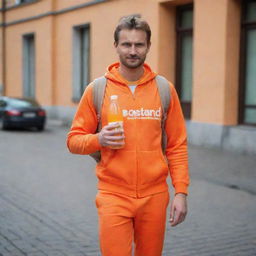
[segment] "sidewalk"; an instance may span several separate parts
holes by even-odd
[[[189,197],[188,196],[189,212],[186,221],[174,229],[167,226],[167,240],[165,248],[165,256],[224,256],[256,256],[256,225],[255,221],[256,211],[256,157],[212,149],[207,148],[197,147],[190,145],[189,147],[191,183]]]
[[[245,155],[237,153],[221,150],[214,148],[207,148],[189,145],[190,166],[192,178],[207,181],[207,182],[247,192],[253,195],[256,195],[256,156],[250,155]]]
[[[94,172],[95,164],[92,159],[86,156],[71,155],[66,148],[66,139],[67,129],[58,124],[50,122],[45,132],[9,131],[0,131],[0,256],[100,256],[97,231],[97,214],[94,203],[97,182]],[[256,223],[255,219],[256,211],[256,157],[205,148],[189,146],[191,182],[188,199],[189,211],[186,221],[174,228],[167,225],[163,256],[256,256]]]

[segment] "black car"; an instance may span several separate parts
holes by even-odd
[[[2,129],[15,128],[27,128],[34,127],[41,131],[44,130],[46,118],[46,112],[35,100],[31,99],[22,98],[0,97],[0,122],[2,125]]]

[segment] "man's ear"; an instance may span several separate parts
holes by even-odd
[[[151,46],[151,42],[148,42],[147,45],[147,49],[148,47],[147,52],[149,52]]]
[[[114,46],[115,48],[119,45],[118,44],[115,40],[114,42]]]

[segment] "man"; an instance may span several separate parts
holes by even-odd
[[[98,187],[99,191],[96,197],[96,204],[99,216],[99,234],[101,251],[103,256],[132,256],[132,242],[135,241],[135,256],[160,256],[162,251],[165,228],[167,206],[169,202],[169,194],[166,180],[169,170],[175,190],[175,195],[172,201],[170,221],[171,225],[175,226],[184,220],[187,212],[187,205],[186,198],[189,181],[186,131],[183,117],[179,102],[174,86],[170,84],[171,99],[165,126],[167,137],[167,148],[164,156],[161,145],[161,103],[155,79],[156,75],[144,61],[150,48],[151,31],[147,22],[136,16],[128,16],[121,19],[115,31],[114,38],[114,43],[120,62],[110,65],[106,74],[107,84],[102,109],[102,130],[95,134],[98,125],[97,116],[93,102],[92,83],[87,87],[81,100],[70,131],[68,135],[67,144],[70,152],[77,154],[88,154],[101,150],[101,161],[97,164],[96,173],[99,180]],[[121,133],[113,128],[118,128],[118,124],[107,124],[107,112],[111,95],[118,95],[118,100],[124,114],[124,128]],[[114,146],[123,148],[119,149],[110,149]]]

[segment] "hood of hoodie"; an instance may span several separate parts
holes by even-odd
[[[127,81],[124,77],[122,77],[119,71],[120,63],[118,62],[109,66],[105,75],[106,78],[113,81],[113,82],[118,83],[122,85],[126,85],[131,82]],[[138,84],[137,85],[146,83],[150,81],[155,78],[157,74],[153,72],[149,66],[145,63],[143,64],[144,70],[144,72],[142,76],[139,80],[134,82],[134,83]]]

